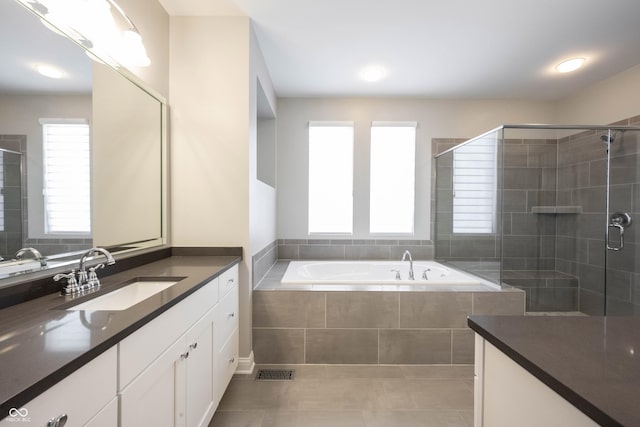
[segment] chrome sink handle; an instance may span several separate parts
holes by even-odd
[[[58,274],[53,277],[53,280],[57,282],[62,279],[67,279],[67,284],[62,290],[62,295],[71,295],[77,293],[79,289],[78,283],[76,279],[75,270],[71,270],[71,272],[66,274]]]
[[[397,269],[392,269],[389,271],[397,273],[395,275],[395,279],[397,280],[401,280],[400,271]]]
[[[106,266],[102,263],[99,264],[93,267],[89,268],[88,280],[88,284],[92,287],[99,287],[100,283],[95,270],[103,268]]]

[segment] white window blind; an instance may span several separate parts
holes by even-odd
[[[308,229],[309,234],[320,233],[342,234],[353,232],[353,161],[354,129],[352,122],[309,122],[309,172]]]
[[[88,122],[68,121],[41,120],[43,128],[43,153],[44,181],[43,185],[45,216],[45,233],[50,234],[89,234],[91,230],[90,132]]]
[[[371,130],[370,171],[370,233],[413,233],[414,229],[415,161],[416,122],[373,122]]]
[[[497,142],[492,138],[488,137],[480,140],[474,141],[453,151],[453,233],[494,233],[496,229],[496,196],[497,190],[496,173],[497,167],[496,152]]]

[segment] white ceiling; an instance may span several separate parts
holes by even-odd
[[[90,93],[92,81],[91,74],[91,61],[74,42],[65,37],[57,35],[45,27],[33,13],[14,1],[0,1],[0,59],[2,63],[0,70],[0,93],[56,93],[83,94]],[[56,67],[66,73],[65,78],[59,79],[52,79],[38,74],[33,67],[36,64],[45,64]]]
[[[497,98],[549,100],[562,98],[598,81],[640,64],[640,0],[277,0],[159,0],[170,15],[246,15],[251,18],[277,93],[281,97],[308,96],[402,96],[440,98]],[[377,84],[359,81],[358,71],[368,64],[379,64],[388,68],[388,76]],[[586,67],[574,73],[561,75],[553,71],[554,65],[564,59],[580,55],[587,59]]]

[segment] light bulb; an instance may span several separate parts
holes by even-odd
[[[574,71],[582,67],[585,62],[585,58],[573,58],[562,62],[555,67],[558,72],[562,73],[566,73]]]

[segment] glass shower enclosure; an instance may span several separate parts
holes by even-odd
[[[526,292],[526,312],[563,313],[597,315],[634,315],[640,312],[640,126],[626,124],[613,126],[506,125],[435,154],[434,217],[433,230],[436,259],[485,278],[504,287],[518,287]]]

